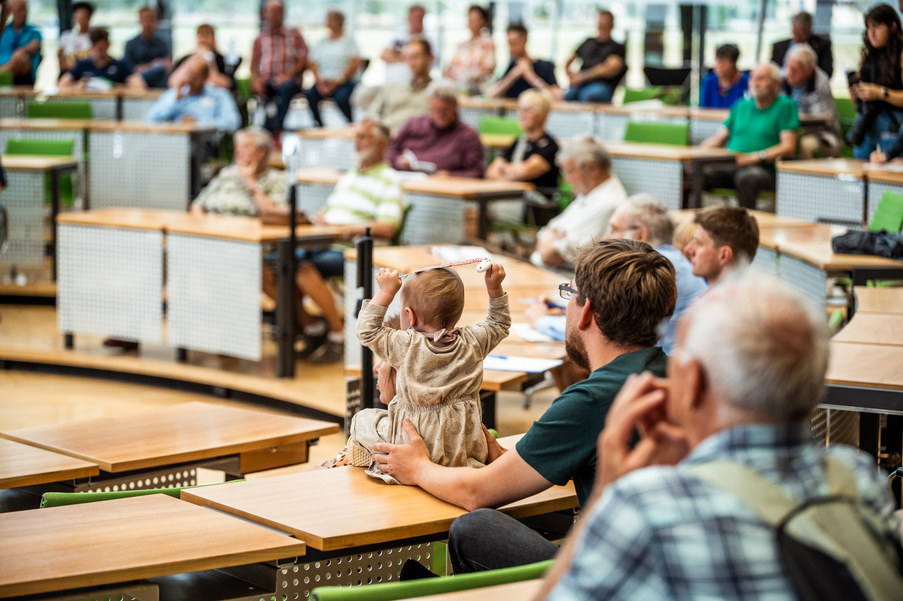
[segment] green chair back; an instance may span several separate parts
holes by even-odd
[[[179,499],[182,490],[206,487],[242,481],[234,480],[224,483],[216,483],[198,486],[150,489],[124,490],[120,491],[71,493],[67,492],[45,492],[42,497],[40,508],[46,508],[80,504],[156,494],[164,494]]]
[[[410,581],[368,585],[359,587],[321,587],[314,590],[311,597],[314,601],[392,601],[487,587],[497,585],[534,579],[544,576],[554,561],[547,561],[516,567],[442,578],[431,578]]]
[[[42,140],[20,139],[8,139],[5,148],[5,154],[12,155],[72,156],[74,151],[74,140]],[[75,188],[71,175],[65,174],[60,177],[60,204],[64,207],[70,207],[74,204]],[[45,177],[45,204],[52,204],[52,179],[49,173]]]
[[[655,143],[687,147],[689,138],[689,124],[666,123],[651,121],[629,121],[624,136],[624,142]]]
[[[478,130],[480,134],[499,134],[520,135],[524,132],[520,127],[516,119],[501,117],[496,117],[488,116],[480,119]]]
[[[411,204],[407,204],[403,206],[401,220],[390,243],[393,246],[401,246],[402,235],[409,215],[413,205]]]
[[[645,87],[647,88],[637,89],[625,88],[622,103],[626,105],[630,103],[656,99],[661,97],[663,92],[663,87],[657,86]]]
[[[13,87],[13,77],[11,71],[0,72],[0,87]]]
[[[93,116],[92,106],[90,102],[48,102],[26,101],[26,118],[64,119],[92,120]]]
[[[883,230],[893,233],[899,233],[903,227],[903,195],[890,191],[886,191],[883,195],[868,227],[870,232],[879,232]]]
[[[842,135],[845,141],[847,133],[851,127],[855,120],[856,114],[856,109],[854,104],[850,98],[835,98],[835,104],[840,121]],[[849,158],[853,158],[853,148],[845,143],[842,151],[842,155]]]
[[[241,95],[245,98],[250,98],[252,95],[251,86],[251,82],[250,78],[244,78],[240,79],[236,78],[235,80],[237,89]]]

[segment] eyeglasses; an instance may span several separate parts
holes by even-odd
[[[640,228],[636,226],[627,227],[623,228],[611,225],[609,227],[609,231],[614,234],[616,232],[623,232],[625,233],[633,231],[636,231]]]
[[[575,290],[568,285],[570,284],[559,284],[559,292],[562,299],[569,300],[575,294],[579,294],[577,290]]]

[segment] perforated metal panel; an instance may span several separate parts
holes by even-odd
[[[597,117],[597,134],[603,141],[622,141],[629,117],[626,115],[615,115],[600,113]]]
[[[557,112],[553,111],[549,115],[546,125],[546,131],[560,143],[568,138],[576,136],[584,136],[596,133],[597,125],[597,118],[595,114],[591,112]],[[505,114],[508,118],[517,119],[517,115],[516,111],[509,111]]]
[[[824,442],[826,446],[837,444],[859,445],[859,413],[819,407],[813,413],[810,423],[814,436]]]
[[[691,118],[689,123],[690,127],[690,145],[699,145],[701,142],[715,134],[724,124],[720,121],[706,120]]]
[[[318,212],[325,204],[332,191],[332,187],[327,185],[311,184],[299,184],[297,187],[297,194],[298,208],[303,211],[308,215],[312,215]]]
[[[483,117],[496,115],[496,111],[492,109],[467,107],[465,108],[459,108],[459,120],[473,128],[478,130],[480,121]]]
[[[884,193],[889,191],[898,194],[903,194],[903,185],[898,185],[882,183],[869,182],[868,187],[868,222],[871,222],[878,207],[881,199]]]
[[[779,265],[779,277],[792,287],[797,290],[817,308],[822,311],[826,307],[827,291],[827,280],[825,272],[819,268],[786,254],[781,254]]]
[[[120,207],[135,207],[161,209],[186,210],[190,199],[191,152],[190,136],[186,134],[165,134],[114,132],[91,132],[89,138],[92,158],[90,171],[91,203],[92,208]]]
[[[19,97],[13,96],[2,96],[0,99],[0,118],[16,118],[20,117],[19,108]]]
[[[613,171],[622,183],[629,194],[647,193],[651,195],[659,202],[666,205],[669,209],[677,210],[682,208],[682,189],[683,167],[680,162],[618,157],[612,157],[612,165]]]
[[[61,332],[83,333],[129,340],[152,342],[162,342],[162,318],[163,236],[161,232],[72,225],[58,225],[58,281],[57,302],[58,326]]]
[[[773,276],[778,276],[778,254],[775,250],[761,246],[759,246],[756,252],[756,256],[752,262],[751,266],[756,269]]]
[[[315,139],[299,137],[300,151],[300,167],[326,166],[343,171],[350,169],[356,164],[356,159],[353,141],[348,139]]]
[[[75,184],[80,196],[84,199],[86,190],[84,185],[87,181],[85,164],[84,160],[86,149],[84,132],[80,130],[54,130],[50,131],[30,130],[2,129],[0,133],[0,152],[5,151],[7,140],[11,139],[20,140],[60,140],[73,141],[73,155],[80,161]]]
[[[434,244],[456,244],[464,241],[464,221],[465,205],[461,200],[454,198],[417,194],[410,194],[405,197],[411,206],[401,236],[402,244],[409,245]]]
[[[362,296],[363,289],[356,286],[357,280],[357,267],[355,261],[346,260],[344,266],[345,288],[344,304],[345,316],[345,365],[358,365],[361,360],[361,345],[356,336],[357,314],[358,304]],[[397,294],[387,309],[387,315],[398,315],[401,309],[400,294]],[[379,268],[373,268],[373,281],[372,286],[374,291],[379,290],[375,278]]]
[[[197,469],[193,467],[186,467],[177,467],[146,471],[121,477],[99,480],[90,480],[79,484],[74,487],[74,492],[115,492],[120,491],[177,488],[197,485]]]
[[[7,170],[8,185],[3,191],[0,203],[8,209],[9,223],[9,245],[5,252],[0,255],[0,263],[20,265],[43,265],[44,252],[45,180],[43,172],[34,172]]]
[[[122,121],[144,121],[147,114],[155,103],[155,99],[131,98],[123,98],[123,110]]]
[[[828,177],[779,171],[777,175],[777,194],[776,211],[778,215],[811,221],[833,222],[838,221],[861,223],[863,218],[864,186],[862,181],[851,176]]]
[[[261,322],[260,291],[262,255],[260,244],[170,233],[167,240],[168,308],[167,338],[169,345],[246,358],[257,362],[261,357]]]

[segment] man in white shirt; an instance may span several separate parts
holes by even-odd
[[[550,268],[567,266],[572,264],[579,248],[602,238],[608,227],[610,218],[615,209],[627,200],[627,192],[619,180],[611,171],[611,159],[604,147],[592,136],[574,138],[566,144],[558,156],[558,161],[565,179],[571,186],[576,196],[573,202],[559,215],[554,218],[538,233],[536,250],[531,257],[531,262],[538,266]]]
[[[427,34],[424,30],[424,18],[427,10],[422,6],[417,4],[410,6],[408,11],[407,26],[396,33],[393,37],[388,47],[383,50],[381,58],[386,64],[385,83],[410,81],[411,73],[406,64],[406,58],[403,51],[406,45],[414,39],[422,38],[429,42],[434,56],[434,64],[439,66],[439,58],[440,50],[435,36]]]

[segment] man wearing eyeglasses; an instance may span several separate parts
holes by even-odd
[[[591,372],[589,378],[567,389],[512,449],[504,449],[489,435],[489,465],[481,469],[449,468],[431,463],[428,449],[410,422],[403,422],[411,443],[406,445],[376,444],[374,459],[381,464],[381,469],[405,484],[417,485],[439,498],[471,511],[451,524],[449,546],[455,574],[527,564],[553,557],[559,548],[528,527],[492,509],[536,494],[548,488],[573,480],[579,502],[583,504],[592,489],[596,473],[596,440],[603,427],[608,409],[629,375],[649,370],[659,377],[665,373],[666,355],[656,344],[656,325],[673,313],[677,295],[673,265],[646,243],[625,240],[607,240],[583,249],[576,258],[574,279],[559,289],[567,301],[566,351],[570,359]]]

